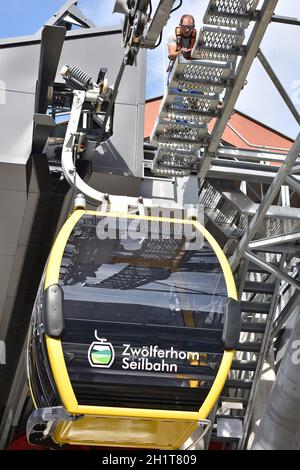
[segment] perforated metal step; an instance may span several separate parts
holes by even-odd
[[[249,265],[248,270],[253,273],[264,273],[264,274],[268,273],[263,267],[259,266],[256,264],[252,262],[250,262]],[[279,269],[280,267],[280,262],[272,262],[272,266],[273,266]]]
[[[203,22],[206,24],[213,25],[230,27],[241,28],[247,28],[253,16],[253,13],[258,4],[259,0],[210,0],[208,7],[205,14]]]
[[[245,381],[247,380],[232,379],[228,379],[226,383],[227,386],[231,388],[242,389],[251,389],[252,385],[253,382],[250,380]]]
[[[220,28],[209,27],[205,27],[200,29],[193,49],[190,56],[194,59],[207,60],[211,60],[223,62],[228,62],[234,60],[238,54],[242,52],[241,46],[245,37],[243,28],[236,30]]]
[[[275,283],[271,283],[265,282],[265,283],[250,281],[246,281],[244,287],[244,292],[246,292],[258,294],[265,294],[272,295],[274,292],[275,287]]]

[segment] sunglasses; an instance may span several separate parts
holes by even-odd
[[[187,29],[191,30],[194,29],[194,25],[186,25],[180,24],[180,25],[183,29]]]

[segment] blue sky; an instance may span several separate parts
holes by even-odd
[[[258,62],[257,59],[248,76],[248,82],[238,100],[236,108],[245,113],[294,138],[299,131],[299,127]],[[300,27],[271,24],[261,46],[263,51],[300,111],[300,54],[299,50],[300,38]],[[34,33],[64,4],[64,0],[0,0],[1,5],[0,28],[0,38],[20,36]],[[186,12],[194,14],[196,21],[196,26],[201,26],[204,12],[209,0],[183,0],[183,6],[172,15],[164,31],[162,45],[154,51],[148,51],[148,65],[147,98],[162,95],[164,91],[167,61],[166,50],[166,37],[169,31],[174,29],[180,16]],[[86,15],[90,17],[97,26],[109,26],[122,25],[122,14],[112,14],[114,0],[79,0],[78,5]],[[276,10],[277,15],[300,17],[300,0],[279,0]],[[157,6],[158,0],[153,0],[153,4]]]

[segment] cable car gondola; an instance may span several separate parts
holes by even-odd
[[[28,339],[28,380],[35,409],[27,422],[27,435],[30,442],[48,445],[80,444],[111,447],[177,449],[200,432],[199,423],[207,418],[217,401],[226,381],[239,335],[240,316],[233,276],[226,258],[216,241],[197,221],[134,215],[106,213],[78,209],[71,215],[62,228],[53,246],[46,269],[43,284],[39,291],[32,317]],[[192,229],[194,238],[201,234],[204,243],[193,243],[187,240],[187,229]]]

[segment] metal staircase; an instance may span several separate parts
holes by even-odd
[[[241,300],[242,322],[240,341],[231,374],[240,386],[230,388],[227,396],[221,396],[217,417],[228,420],[241,420],[243,432],[240,437],[240,446],[244,445],[263,364],[269,344],[271,330],[279,300],[279,289],[289,269],[295,254],[295,247],[291,246],[274,244],[266,247],[261,240],[279,239],[284,240],[284,237],[291,237],[299,232],[300,215],[298,207],[282,207],[278,200],[278,205],[271,206],[253,238],[252,246],[252,250],[241,263],[237,272],[239,292],[239,296]],[[240,188],[240,183],[229,180],[220,180],[208,178],[203,183],[200,193],[200,202],[203,206],[207,222],[227,240],[224,249],[228,256],[234,252],[238,242],[248,230],[252,219],[258,210],[259,204],[253,202]],[[218,436],[213,433],[212,438],[218,440]],[[221,441],[233,440],[222,437]],[[240,385],[244,379],[246,382],[244,386]],[[233,439],[238,445],[238,437]],[[256,264],[259,259],[261,264]]]

